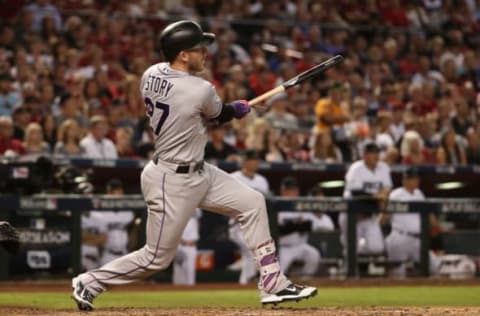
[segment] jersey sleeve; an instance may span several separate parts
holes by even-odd
[[[209,82],[207,90],[208,88],[208,90],[201,106],[201,112],[205,118],[210,119],[211,119],[215,118],[219,116],[222,109],[222,102],[214,87]]]
[[[359,169],[355,166],[357,165],[352,165],[352,167],[348,170],[346,175],[345,178],[345,186],[344,197],[349,198],[351,197],[351,194],[353,190],[361,190],[363,186],[363,182],[362,177],[359,173],[358,171]]]
[[[385,175],[383,181],[383,186],[387,188],[392,188],[393,186],[391,175],[390,167],[389,166],[385,164]]]

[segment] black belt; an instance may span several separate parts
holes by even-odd
[[[397,232],[401,234],[406,235],[417,238],[421,237],[420,236],[420,234],[416,233],[409,232],[397,229],[393,229]]]
[[[190,173],[191,164],[187,164],[181,165],[181,164],[176,166],[176,173],[185,174]],[[201,161],[194,164],[192,172],[194,172],[203,169],[204,163],[204,161]],[[159,158],[158,160],[158,155],[157,157],[153,157],[152,161],[156,164],[158,164]]]

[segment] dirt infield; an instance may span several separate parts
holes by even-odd
[[[361,308],[357,307],[327,308],[311,309],[277,308],[250,309],[246,308],[207,308],[185,309],[131,309],[127,308],[119,309],[104,309],[97,311],[87,313],[81,312],[74,312],[71,310],[57,310],[59,311],[11,307],[0,307],[0,315],[7,315],[18,316],[22,315],[51,316],[66,316],[77,315],[100,316],[180,316],[188,315],[205,316],[260,316],[309,315],[313,316],[317,315],[322,316],[395,316],[435,316],[439,315],[454,316],[471,316],[480,315],[480,308],[476,307],[463,307],[459,308],[441,307],[402,307],[398,308],[376,307]]]

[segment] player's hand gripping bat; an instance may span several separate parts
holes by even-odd
[[[307,70],[292,78],[278,86],[258,96],[253,99],[248,101],[248,105],[255,107],[263,101],[271,97],[284,91],[289,88],[297,85],[316,76],[321,73],[334,66],[340,63],[344,60],[343,56],[337,55]]]

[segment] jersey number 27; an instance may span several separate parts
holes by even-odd
[[[170,106],[167,104],[159,102],[158,101],[154,104],[152,100],[149,98],[145,98],[144,100],[146,107],[147,105],[147,111],[146,109],[147,114],[150,118],[151,121],[153,116],[155,108],[156,109],[158,109],[162,110],[162,113],[157,125],[155,129],[154,128],[154,132],[157,136],[160,132],[161,128],[169,114],[169,112]]]

